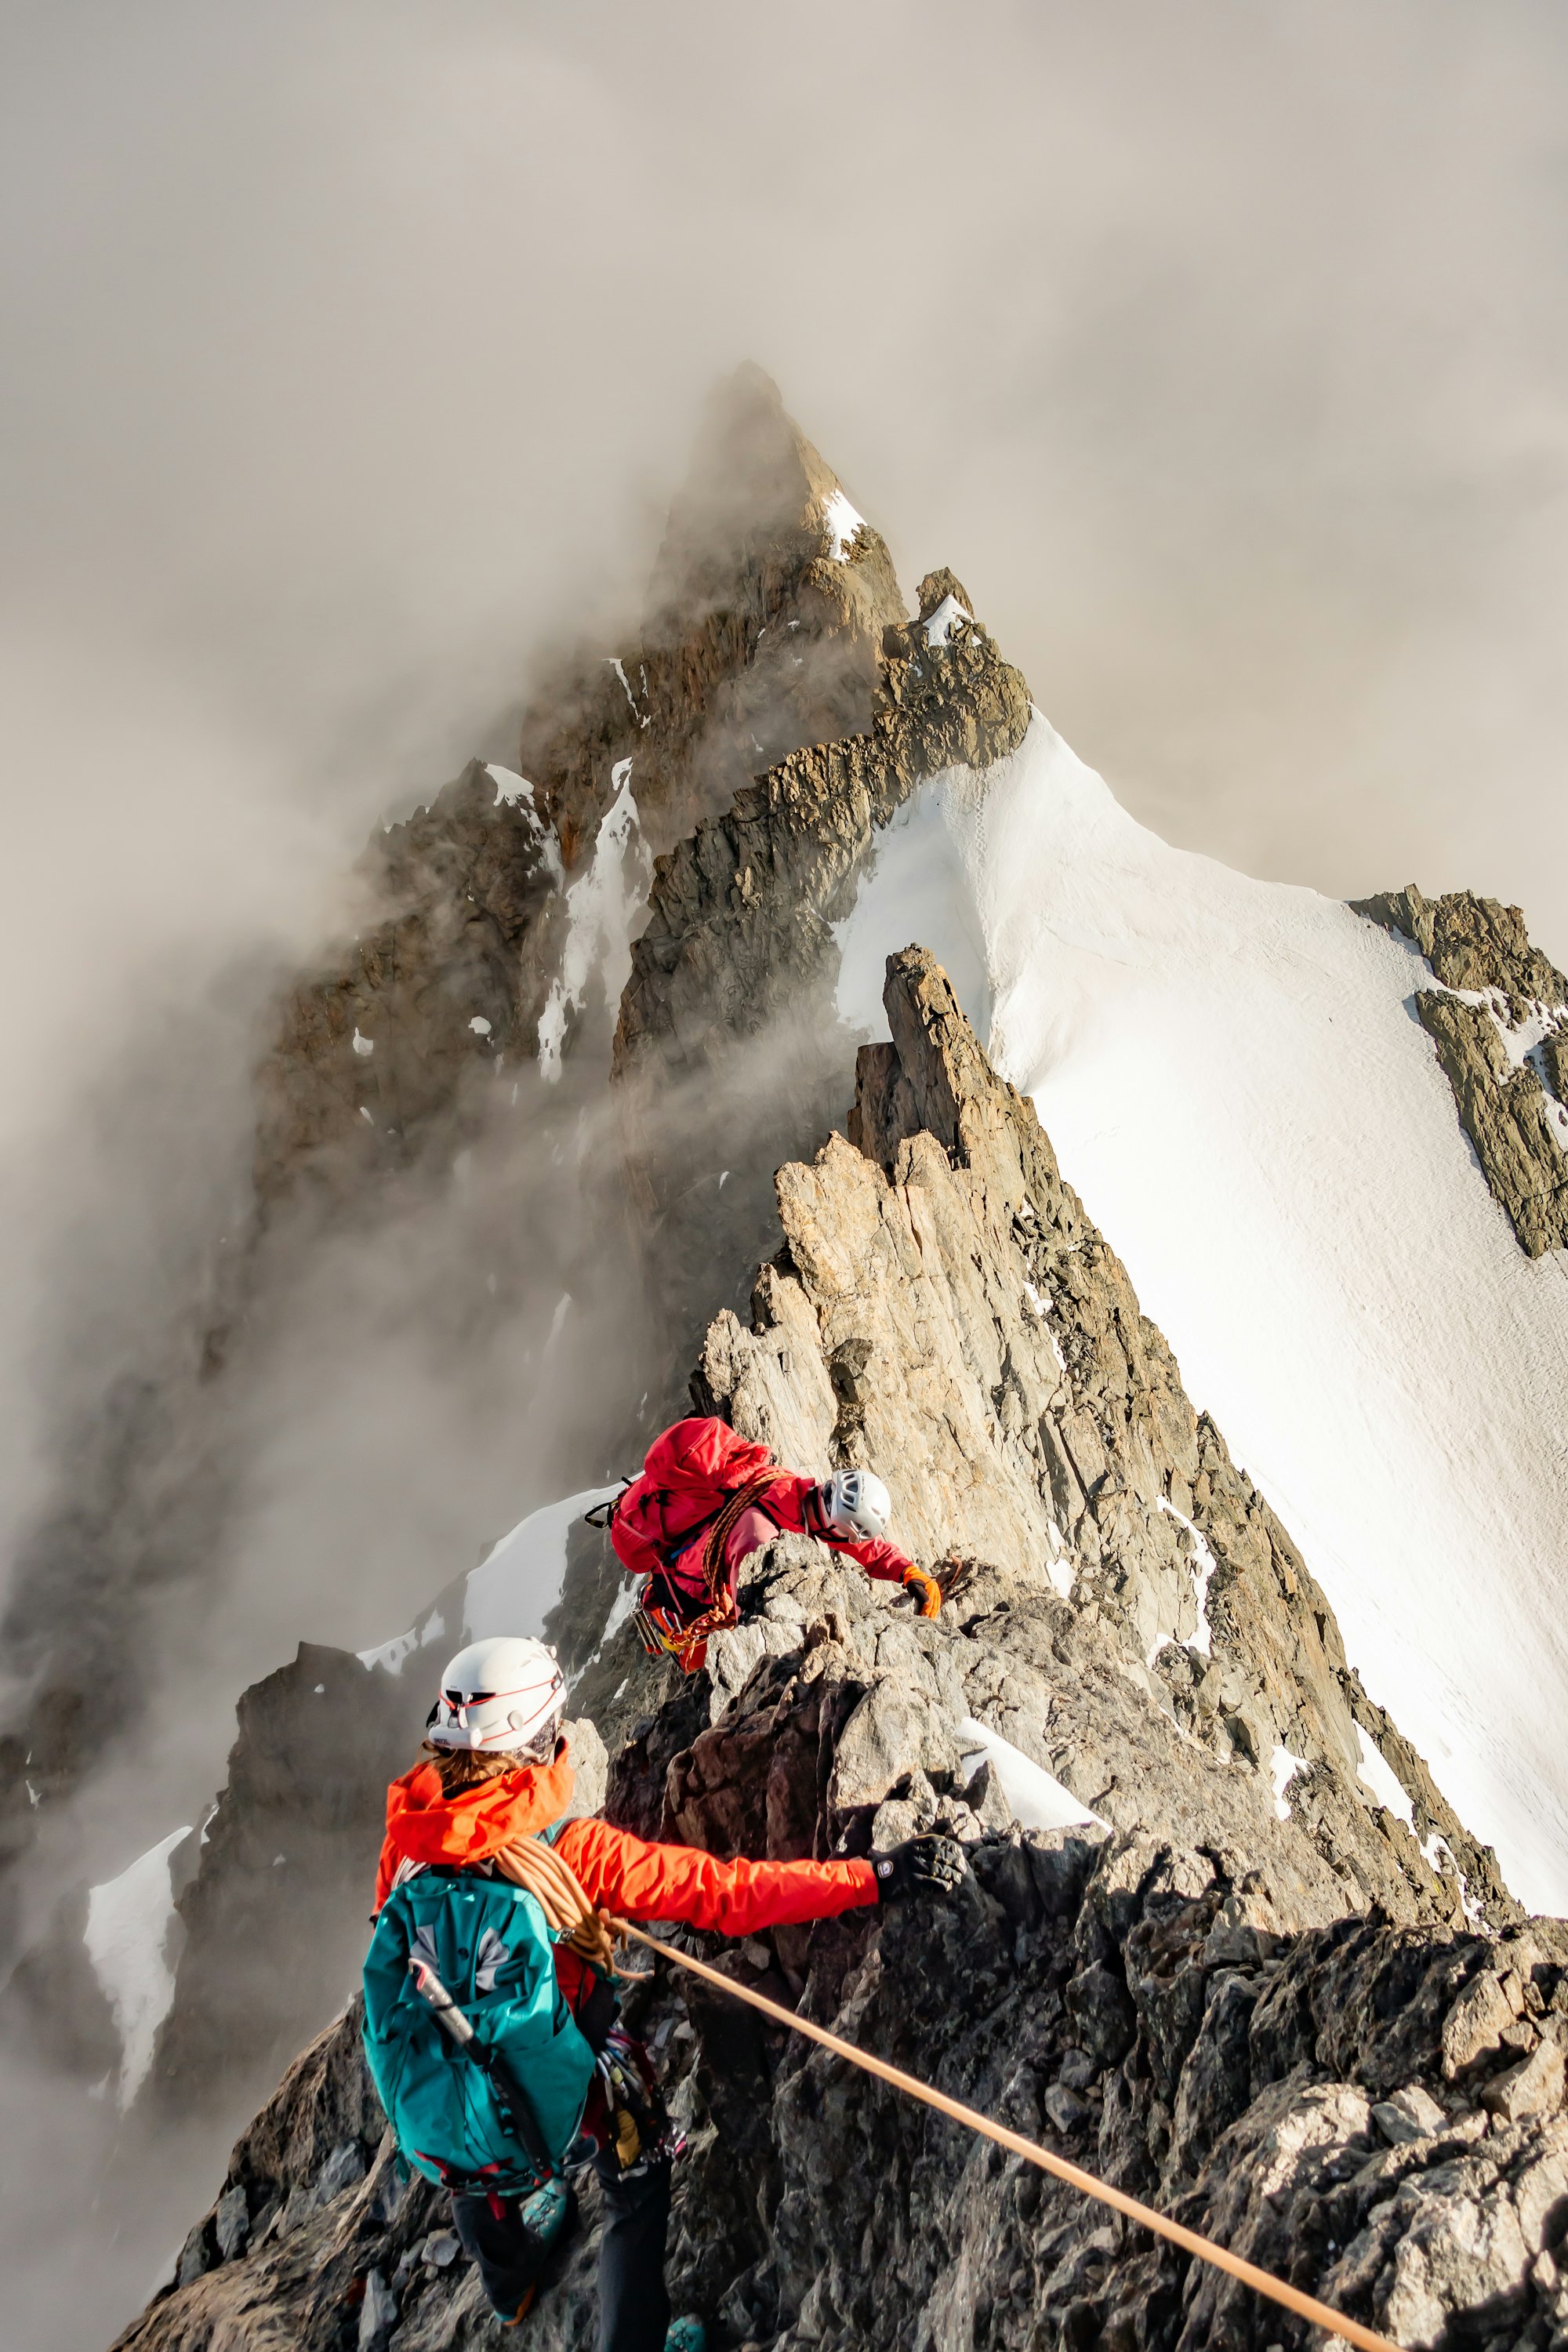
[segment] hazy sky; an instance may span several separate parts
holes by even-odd
[[[1564,488],[1564,16],[1550,6],[1159,5],[792,7],[251,0],[7,0],[0,16],[0,280],[8,349],[0,395],[0,745],[6,800],[0,1136],[54,1103],[163,976],[250,936],[295,950],[327,921],[334,874],[374,813],[456,764],[484,715],[513,696],[543,635],[632,594],[706,384],[743,355],[764,363],[913,579],[950,561],[1059,725],[1131,806],[1170,835],[1255,870],[1349,893],[1410,878],[1515,896],[1558,959],[1568,957]]]

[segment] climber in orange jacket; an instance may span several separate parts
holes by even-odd
[[[561,1726],[566,1694],[553,1650],[535,1639],[496,1638],[469,1645],[447,1664],[418,1762],[390,1786],[374,1909],[430,1871],[458,1890],[471,1874],[530,1884],[511,1854],[542,1840],[574,1876],[592,1908],[634,1918],[672,1920],[740,1937],[915,1893],[951,1892],[965,1873],[961,1849],[949,1840],[926,1836],[868,1857],[811,1862],[724,1861],[695,1848],[647,1842],[597,1817],[563,1820],[574,1792],[574,1771]],[[555,1976],[580,2033],[643,2113],[632,2162],[617,2140],[617,2118],[596,2082],[583,2118],[582,2161],[594,2163],[608,2210],[600,2257],[601,2352],[661,2352],[666,2345],[699,2352],[703,2333],[696,2321],[678,2320],[670,2329],[662,2272],[671,2163],[682,2143],[662,2107],[649,2054],[619,2026],[613,1980],[577,1939],[554,1941]],[[567,2202],[554,2184],[532,2197],[476,2193],[453,2184],[453,2221],[499,2315],[518,2319],[532,2300],[543,2211],[563,2223]]]
[[[936,1617],[942,1602],[939,1582],[885,1538],[893,1508],[884,1482],[870,1470],[843,1469],[822,1480],[790,1473],[776,1462],[767,1446],[746,1441],[717,1416],[686,1418],[665,1430],[650,1444],[641,1471],[606,1512],[612,1545],[626,1570],[646,1580],[639,1614],[646,1644],[675,1654],[689,1672],[702,1664],[707,1635],[735,1622],[734,1583],[741,1560],[782,1531],[803,1533],[855,1560],[874,1580],[902,1583],[918,1594],[923,1617]]]

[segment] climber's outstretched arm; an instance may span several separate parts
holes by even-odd
[[[647,1842],[596,1818],[568,1822],[556,1843],[594,1906],[638,1919],[677,1920],[738,1937],[773,1926],[804,1923],[879,1901],[879,1885],[873,1864],[863,1859],[778,1863],[720,1859],[698,1848]]]

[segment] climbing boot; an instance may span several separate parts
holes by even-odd
[[[572,2193],[566,2183],[559,2179],[552,2179],[520,2202],[518,2217],[521,2225],[537,2243],[542,2255],[552,2247],[565,2225],[571,2210]]]
[[[684,2316],[675,2320],[668,2329],[665,2341],[665,2352],[706,2352],[707,2339],[705,2328],[700,2320],[692,2316]]]
[[[557,2179],[549,2181],[519,2202],[518,2222],[530,2240],[529,2263],[534,2269],[542,2269],[553,2248],[559,2243],[574,2213],[574,2194],[566,2183]],[[519,2326],[533,2306],[538,2294],[538,2279],[525,2290],[515,2310],[509,2315],[497,2313],[503,2331]]]

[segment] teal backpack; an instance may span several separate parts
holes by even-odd
[[[379,2097],[405,2157],[427,2178],[457,2189],[515,2193],[559,2172],[577,2134],[596,2063],[561,1992],[553,1964],[554,1938],[535,1896],[505,1880],[431,1866],[394,1891],[379,1915],[364,1966],[364,2051]],[[440,2020],[431,1986],[450,1995],[453,2008]]]

